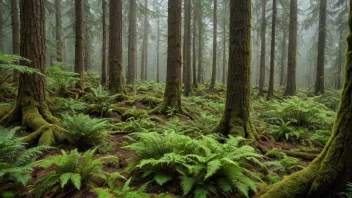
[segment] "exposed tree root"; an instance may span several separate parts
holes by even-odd
[[[240,136],[254,141],[259,140],[259,137],[255,128],[251,122],[251,121],[244,122],[242,119],[238,118],[232,118],[226,119],[226,117],[223,117],[219,124],[213,129],[213,133],[220,133],[226,136],[230,135],[236,137],[236,136]]]
[[[11,112],[3,118],[1,119],[0,124],[5,126],[9,126],[13,123],[22,121],[22,125],[31,129],[34,131],[29,135],[24,138],[23,141],[29,143],[33,144],[37,139],[39,145],[52,145],[65,139],[67,131],[59,126],[59,121],[56,117],[52,116],[48,109],[46,105],[41,105],[33,99],[29,97],[22,99],[21,104],[17,103]]]
[[[310,161],[315,159],[318,155],[313,153],[301,152],[297,152],[285,150],[277,149],[280,151],[284,153],[289,156],[294,157],[300,158],[301,159],[308,160]],[[261,150],[264,154],[269,152],[270,150],[267,148],[259,144],[258,145],[258,149]]]

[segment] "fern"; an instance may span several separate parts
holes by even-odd
[[[143,132],[154,131],[156,128],[155,123],[152,121],[144,119],[140,119],[130,118],[125,122],[122,122],[115,125],[114,126],[115,129],[119,131],[136,132]]]
[[[63,190],[72,189],[80,190],[82,185],[94,186],[94,179],[100,178],[101,179],[106,180],[106,174],[103,170],[103,164],[107,161],[116,160],[116,157],[112,156],[102,157],[98,158],[94,158],[94,154],[96,151],[96,149],[86,151],[85,153],[81,154],[76,149],[68,153],[63,150],[61,151],[61,155],[47,157],[47,158],[36,163],[39,166],[46,169],[50,168],[54,170],[40,177],[32,187],[31,191],[35,196],[42,197],[51,193],[58,193],[56,192],[51,192],[50,189],[61,189]]]
[[[209,197],[217,194],[219,190],[228,193],[235,190],[246,197],[249,197],[249,191],[255,192],[260,179],[256,174],[245,168],[254,164],[264,166],[258,159],[262,157],[253,148],[247,145],[242,145],[245,139],[237,137],[238,138],[231,137],[222,144],[217,141],[213,136],[203,136],[199,139],[193,139],[184,135],[178,134],[174,131],[166,131],[162,134],[153,132],[145,133],[136,133],[138,140],[125,148],[133,150],[142,158],[135,168],[142,172],[142,177],[151,179],[161,186],[165,185],[170,181],[179,181],[181,187],[184,195],[192,194],[196,197]]]
[[[109,124],[108,120],[104,119],[98,119],[94,118],[92,119],[87,115],[81,114],[72,116],[68,115],[63,115],[64,120],[63,123],[64,127],[70,132],[68,139],[71,143],[77,146],[81,149],[85,149],[94,146],[98,146],[104,142],[108,136],[107,128],[109,128]]]
[[[148,113],[144,110],[138,109],[134,106],[131,108],[123,114],[123,117],[126,119],[132,118],[137,119],[142,119],[146,117],[147,117]]]
[[[22,138],[15,137],[15,132],[19,129],[18,127],[14,128],[9,131],[6,129],[0,126],[0,177],[2,178],[3,182],[12,181],[19,183],[26,186],[28,180],[31,178],[31,172],[33,171],[32,166],[37,157],[42,154],[42,151],[52,148],[53,147],[41,146],[34,147],[27,149],[25,147],[25,143],[22,142]]]
[[[54,104],[52,107],[52,111],[55,112],[63,114],[62,113],[64,112],[70,115],[72,115],[78,112],[82,112],[84,111],[86,107],[85,103],[79,101],[71,98],[66,99],[57,97],[55,100]]]
[[[106,91],[102,85],[100,85],[96,88],[91,88],[91,90],[93,94],[93,101],[91,102],[95,103],[91,105],[93,110],[95,110],[92,112],[98,113],[102,116],[106,115],[112,111],[112,104],[114,100],[120,96],[120,94],[110,95],[110,94],[107,90]]]
[[[79,74],[71,72],[65,71],[64,70],[64,69],[69,66],[67,64],[58,62],[58,63],[47,68],[46,73],[46,80],[48,89],[55,91],[57,91],[60,96],[65,96],[69,88],[73,88],[76,83],[78,80],[78,76]]]
[[[346,189],[345,192],[340,192],[339,194],[348,198],[352,198],[352,183],[350,182],[349,181],[346,185]]]
[[[33,68],[25,66],[23,66],[15,64],[16,62],[23,61],[28,63],[32,62],[31,61],[25,58],[15,55],[4,54],[0,53],[0,63],[3,63],[1,64],[0,65],[0,69],[3,69],[9,71],[14,71],[22,73],[35,73],[40,75],[44,75],[40,72],[40,70]]]

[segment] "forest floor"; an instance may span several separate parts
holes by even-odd
[[[71,140],[60,142],[55,149],[46,150],[38,159],[47,159],[51,156],[59,156],[64,149],[68,154],[78,146],[80,153],[97,146],[97,151],[94,155],[95,159],[114,155],[119,160],[111,162],[104,158],[105,164],[103,168],[104,174],[119,172],[125,179],[121,178],[116,180],[119,184],[114,187],[109,186],[109,182],[99,179],[92,179],[93,182],[85,183],[82,179],[82,186],[79,191],[72,185],[60,191],[60,185],[39,196],[46,197],[98,197],[128,197],[127,194],[131,192],[138,192],[134,197],[179,197],[183,195],[183,185],[172,176],[162,179],[154,178],[137,168],[142,159],[146,159],[146,155],[137,149],[130,148],[142,137],[138,133],[149,133],[155,132],[166,136],[173,132],[181,136],[187,136],[194,140],[200,139],[204,136],[211,135],[213,129],[220,120],[223,112],[226,93],[226,87],[218,83],[214,92],[209,92],[206,85],[199,85],[199,89],[194,89],[193,96],[182,99],[183,105],[188,112],[192,115],[192,119],[176,113],[174,109],[169,109],[167,115],[151,115],[147,113],[162,102],[164,85],[149,81],[136,84],[134,91],[128,87],[129,95],[116,95],[112,96],[93,80],[87,82],[87,89],[83,92],[68,88],[49,87],[49,106],[52,113],[62,119],[63,127],[75,135],[72,131],[76,130],[81,126],[72,126],[77,120],[67,124],[76,116],[80,114],[89,115],[89,118],[82,118],[87,130],[98,128],[87,119],[107,121],[108,125],[105,130],[107,135],[103,141],[96,145],[93,139],[100,139],[99,135],[90,137],[86,134],[87,138],[92,138],[91,142],[82,146],[80,143],[81,139]],[[261,180],[256,187],[262,187],[277,182],[285,176],[302,169],[321,151],[328,139],[336,115],[336,111],[339,101],[339,91],[329,90],[325,95],[318,97],[312,97],[310,90],[300,90],[297,97],[289,98],[281,98],[270,102],[257,96],[257,90],[253,88],[251,98],[251,118],[260,138],[258,144],[253,146],[256,152],[262,154],[259,160],[266,168],[257,166],[245,167],[257,174]],[[57,171],[57,167],[53,166],[47,168],[41,167],[36,164],[26,187],[17,188],[16,197],[34,197],[31,190],[36,187],[36,183],[44,175]],[[15,102],[16,94],[16,86],[9,84],[2,84],[0,88],[1,93],[0,100],[0,117],[6,113]],[[247,189],[251,193],[239,193],[235,190],[230,193],[219,192],[207,197],[240,197],[253,196],[254,192]],[[30,131],[26,131],[26,127],[22,125],[22,128],[16,132],[16,136],[26,136]],[[275,95],[282,96],[282,89],[277,89]],[[100,189],[92,191],[93,186]],[[154,143],[159,145],[157,138]],[[194,193],[195,197],[202,197]],[[107,191],[99,191],[103,188]],[[145,150],[149,149],[147,144]],[[127,179],[132,177],[132,181]]]

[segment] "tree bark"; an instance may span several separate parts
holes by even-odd
[[[85,48],[84,39],[84,27],[83,23],[84,11],[84,1],[82,0],[75,0],[75,17],[76,21],[75,30],[75,73],[79,73],[79,80],[76,85],[77,88],[82,89],[83,89],[83,82],[84,62],[84,46]]]
[[[352,110],[352,94],[351,96],[352,83],[352,11],[350,10],[349,15],[349,20],[348,24],[350,32],[347,38],[348,48],[346,58],[345,79],[340,105],[335,123],[329,140],[321,154],[306,168],[285,178],[285,179],[265,189],[262,198],[272,198],[270,197],[281,198],[308,197],[338,197],[338,192],[344,191],[346,183],[352,180],[352,160],[352,118],[351,114]],[[352,5],[352,1],[350,1],[350,8]]]
[[[13,54],[18,55],[20,54],[20,31],[19,16],[19,12],[17,2],[17,0],[11,0],[11,11],[12,29],[13,47]]]
[[[192,53],[193,53],[192,57],[192,61],[193,69],[192,74],[193,78],[192,79],[193,83],[192,84],[193,88],[198,88],[197,79],[197,69],[196,60],[197,62],[196,55],[196,45],[197,27],[197,14],[195,13],[196,11],[196,5],[194,0],[193,3],[193,22],[193,27],[192,32],[193,30],[192,40],[193,38],[192,44],[193,48]]]
[[[29,143],[39,139],[39,145],[51,145],[58,141],[62,140],[64,136],[63,133],[65,130],[57,126],[58,120],[52,116],[48,109],[46,99],[46,85],[44,75],[24,73],[20,75],[18,94],[16,103],[11,112],[0,121],[0,125],[8,126],[15,122],[22,122],[22,125],[34,131],[22,140]],[[21,0],[21,40],[20,55],[32,61],[30,62],[20,61],[20,64],[23,65],[40,70],[42,74],[45,73],[45,49],[45,43],[44,0]]]
[[[319,23],[319,33],[318,46],[317,67],[316,80],[315,85],[315,89],[314,94],[316,95],[320,95],[325,93],[325,87],[324,82],[325,76],[324,78],[325,68],[325,54],[326,36],[326,32],[327,4],[327,0],[321,0],[320,2]]]
[[[160,30],[161,32],[160,25],[160,10],[158,10],[158,14],[157,18],[158,16],[157,27],[158,30],[157,35],[157,83],[161,82],[160,81]],[[159,5],[159,0],[158,3]]]
[[[217,0],[214,0],[214,4],[213,19],[213,55],[212,70],[212,74],[210,88],[208,89],[213,90],[214,90],[215,86],[216,79],[217,73]]]
[[[203,6],[201,1],[199,1],[198,9],[199,14],[198,21],[198,58],[198,67],[197,82],[200,83],[204,83],[203,72],[203,9],[202,5]]]
[[[57,50],[57,58],[56,56],[57,62],[63,62],[62,44],[62,27],[61,4],[61,0],[55,0],[56,16],[56,34]]]
[[[135,71],[137,63],[137,41],[136,22],[136,0],[131,0],[130,3],[130,7],[129,26],[129,34],[128,53],[128,64],[127,83],[129,85],[134,85],[135,75],[136,77],[136,71]]]
[[[192,92],[192,74],[191,55],[191,0],[184,0],[184,8],[185,12],[184,23],[184,58],[183,62],[185,74],[184,84],[185,82],[184,95],[186,96],[190,96]]]
[[[110,19],[109,28],[110,26],[109,33],[109,65],[110,69],[109,80],[109,88],[110,92],[115,94],[118,93],[125,93],[124,84],[122,61],[122,0],[110,0],[110,11],[109,9],[110,16],[109,21]]]
[[[107,28],[106,20],[107,10],[107,5],[108,7],[106,0],[102,0],[102,29],[103,33],[102,50],[102,70],[101,75],[102,75],[101,79],[101,83],[102,85],[106,85],[107,83],[107,70],[106,57],[107,39],[107,32],[106,28]]]
[[[277,6],[277,0],[273,0],[273,7],[272,20],[272,24],[271,43],[271,50],[270,69],[269,86],[268,90],[267,99],[270,100],[274,95],[274,82],[275,64],[275,55],[276,31],[276,24]]]
[[[260,64],[260,68],[259,87],[259,96],[264,96],[264,92],[265,76],[265,65],[266,59],[265,55],[266,51],[266,0],[262,0],[262,10],[261,35],[261,49]]]
[[[221,120],[218,126],[213,131],[225,135],[240,136],[254,140],[258,138],[257,134],[250,120],[250,94],[251,60],[251,11],[252,1],[244,0],[230,0],[230,29],[229,52],[229,66],[228,81],[230,82],[227,87],[227,91],[225,109]]]
[[[226,17],[228,16],[224,13],[228,13],[227,12],[227,8],[228,4],[227,0],[224,0],[224,8],[223,19],[223,57],[222,74],[222,83],[225,84],[226,82],[226,72],[227,74],[226,69],[226,40],[227,42],[226,35],[226,24],[227,22]]]
[[[280,77],[280,86],[282,86],[286,83],[284,83],[285,75],[285,71],[286,67],[285,64],[286,66],[285,58],[288,58],[286,57],[287,43],[287,31],[285,28],[283,31],[282,46],[281,58]]]
[[[157,113],[162,114],[166,113],[169,108],[173,109],[177,113],[183,114],[185,112],[182,107],[181,98],[181,65],[182,63],[181,50],[181,4],[182,0],[168,0],[168,36],[167,59],[167,68],[166,85],[164,95],[164,99],[162,104],[154,109],[151,113]]]
[[[141,73],[141,79],[143,80],[147,80],[148,74],[148,45],[149,29],[149,25],[148,0],[145,0],[144,3],[145,10],[144,23],[143,45],[143,49],[142,62],[143,63],[142,67],[143,71]]]
[[[287,77],[286,90],[284,95],[287,96],[295,96],[296,94],[296,65],[297,45],[297,39],[298,23],[297,19],[298,9],[297,0],[291,0],[290,11],[290,20],[289,35],[288,62]]]
[[[337,67],[338,65],[336,80],[336,89],[338,90],[342,89],[342,77],[343,73],[342,75],[343,59],[342,61],[343,57],[343,49],[342,45],[343,46],[341,41],[343,40],[343,31],[340,31],[340,35],[339,48],[338,56]]]

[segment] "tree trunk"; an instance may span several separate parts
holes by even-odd
[[[339,109],[330,139],[321,153],[309,166],[302,170],[287,177],[283,180],[267,188],[266,193],[261,196],[263,198],[269,198],[273,197],[278,198],[311,197],[339,197],[337,193],[343,191],[347,182],[352,180],[352,160],[352,118],[351,114],[352,110],[352,94],[351,96],[352,83],[352,11],[350,10],[348,23],[350,32],[347,38],[348,48],[346,57],[345,80]],[[350,9],[352,5],[352,1],[350,1]]]
[[[280,86],[283,86],[285,84],[284,81],[285,71],[286,67],[285,64],[286,64],[285,62],[287,46],[287,31],[285,28],[283,31],[282,46],[281,61],[280,65],[281,63],[280,72]]]
[[[266,56],[265,58],[266,50],[266,0],[262,0],[262,10],[261,35],[261,49],[260,64],[260,68],[259,87],[259,96],[264,96],[264,91],[265,77],[265,73],[266,67],[265,69],[266,61]]]
[[[158,30],[157,35],[157,83],[161,82],[160,81],[160,33],[161,29],[160,28],[160,10],[158,10],[158,14],[157,18],[158,16],[157,27]],[[159,1],[158,2],[159,4]]]
[[[215,86],[216,79],[217,73],[217,56],[216,58],[217,52],[217,0],[214,0],[214,4],[213,21],[213,55],[212,70],[212,74],[210,88],[208,89],[213,90],[214,90]]]
[[[193,48],[192,53],[193,53],[192,57],[192,61],[193,69],[192,73],[193,79],[192,77],[193,83],[192,83],[193,88],[198,88],[197,79],[197,75],[196,54],[196,45],[197,27],[197,14],[195,13],[196,7],[195,1],[193,1],[193,18],[193,30],[192,28],[193,34],[192,36],[193,38],[192,44]]]
[[[18,55],[20,54],[20,29],[19,16],[19,12],[18,7],[17,0],[11,0],[11,12],[12,30],[12,34],[13,54]],[[18,82],[19,75],[18,72],[14,72],[13,75],[13,79],[12,77],[13,82]]]
[[[250,120],[250,88],[251,66],[251,11],[252,1],[244,0],[230,0],[230,29],[229,52],[229,66],[228,81],[230,82],[227,87],[227,91],[225,109],[221,120],[218,126],[213,131],[225,135],[240,136],[254,140],[258,138],[255,129]]]
[[[319,23],[319,30],[318,49],[317,66],[317,70],[315,86],[315,90],[314,94],[316,95],[320,95],[325,93],[324,77],[325,69],[325,55],[326,35],[326,30],[327,0],[321,0],[320,2]]]
[[[343,57],[343,49],[342,45],[343,35],[343,31],[340,31],[340,36],[338,57],[338,61],[337,65],[338,67],[336,79],[336,89],[338,90],[342,89],[342,77],[343,73],[342,75],[343,59],[342,61]]]
[[[227,74],[226,69],[226,40],[227,42],[226,35],[226,24],[227,22],[226,17],[228,16],[224,13],[228,13],[227,12],[227,8],[228,4],[227,0],[224,0],[224,8],[223,19],[223,58],[222,73],[223,71],[222,76],[222,83],[225,84],[226,84],[226,72]]]
[[[59,141],[63,139],[63,134],[64,130],[56,125],[52,125],[58,123],[58,120],[52,116],[48,109],[46,101],[46,85],[44,75],[24,73],[20,75],[18,94],[16,103],[11,112],[0,121],[0,125],[7,126],[15,122],[22,122],[22,125],[34,131],[22,140],[29,143],[39,139],[39,145],[50,145],[54,144],[55,140]],[[32,61],[30,62],[20,61],[20,64],[33,68],[38,69],[41,73],[45,73],[45,43],[44,0],[21,0],[21,40],[20,55]]]
[[[109,9],[110,16],[109,21],[110,19],[109,28],[110,26],[109,33],[109,65],[110,69],[109,80],[109,88],[110,92],[114,94],[119,93],[125,93],[124,84],[122,61],[122,0],[110,0],[110,11]]]
[[[181,60],[182,62],[181,53],[181,4],[182,0],[168,0],[168,36],[167,59],[167,68],[166,85],[164,95],[164,99],[162,104],[154,109],[151,113],[158,113],[165,114],[169,108],[173,109],[177,113],[181,113],[181,114],[185,112],[182,107],[181,100]]]
[[[147,80],[148,78],[148,46],[149,28],[149,19],[148,0],[145,0],[145,4],[144,5],[145,9],[144,24],[144,30],[143,43],[143,47],[144,63],[143,67],[144,71],[143,70],[144,77],[143,75],[143,80]]]
[[[56,34],[57,50],[57,58],[56,56],[57,62],[63,62],[62,44],[62,27],[61,4],[60,6],[61,0],[55,0],[56,16]]]
[[[184,66],[185,76],[184,83],[185,81],[184,95],[186,96],[190,96],[192,92],[192,74],[191,55],[191,0],[184,0],[184,8],[185,12],[184,23],[184,59],[183,64]]]
[[[199,48],[198,46],[198,67],[197,82],[200,83],[204,83],[203,80],[203,63],[202,65],[203,59],[203,22],[203,10],[202,6],[203,6],[201,1],[199,1],[198,9],[199,14],[198,21],[198,41]]]
[[[284,95],[287,96],[295,96],[296,94],[296,64],[297,44],[297,37],[298,23],[297,19],[298,9],[297,0],[291,0],[290,11],[290,20],[289,35],[288,62],[287,77],[286,90]]]
[[[128,64],[127,83],[129,85],[134,85],[135,76],[136,76],[135,71],[137,63],[137,41],[136,22],[136,0],[131,0],[130,3],[129,30],[129,34],[128,53]]]
[[[270,71],[269,86],[268,90],[267,99],[270,100],[274,95],[274,81],[275,63],[275,51],[276,27],[277,4],[277,0],[273,0],[273,6],[272,21],[272,25],[271,44],[271,52],[270,67]]]
[[[84,39],[84,28],[83,24],[84,10],[84,1],[82,0],[75,0],[75,15],[76,19],[75,32],[75,73],[79,73],[79,80],[76,85],[77,88],[82,89],[83,89],[83,82],[84,62],[84,46],[85,48]]]
[[[106,28],[107,26],[106,22],[107,8],[108,4],[107,4],[106,0],[102,0],[102,29],[103,33],[102,50],[102,70],[101,75],[102,75],[101,79],[101,83],[102,85],[106,85],[107,83],[107,70],[106,57],[107,39],[107,32]]]

